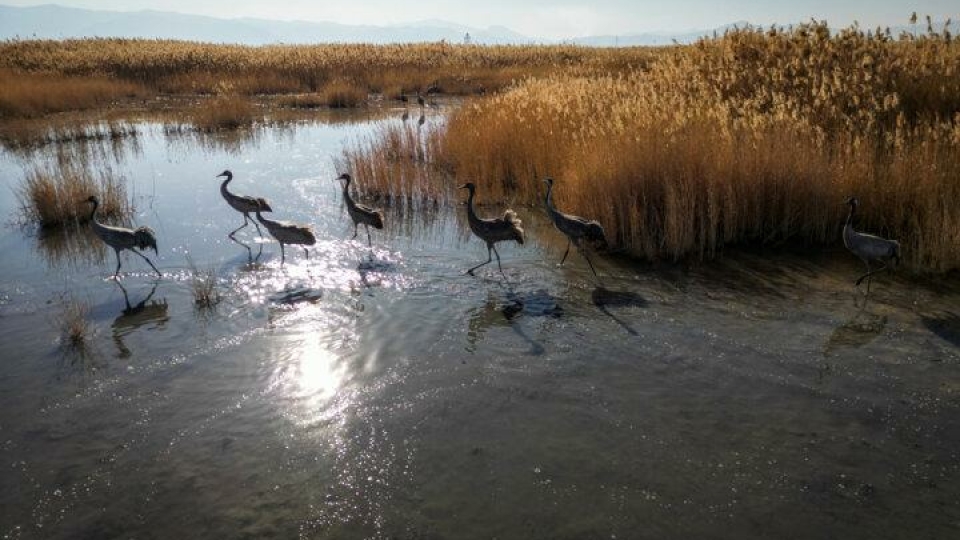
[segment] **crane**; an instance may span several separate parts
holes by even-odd
[[[349,186],[352,180],[351,174],[344,173],[337,178],[338,181],[343,181],[343,195],[348,212],[355,225],[355,232],[352,238],[356,238],[359,224],[364,224],[368,238],[368,246],[372,247],[369,227],[372,226],[376,229],[383,229],[384,225],[382,212],[364,205],[358,204],[354,201],[349,192]]]
[[[158,275],[158,277],[162,277],[161,273],[148,258],[136,249],[143,250],[151,247],[158,255],[155,233],[149,227],[140,227],[136,229],[131,229],[123,227],[104,225],[97,220],[97,213],[99,206],[99,199],[92,195],[86,201],[94,206],[90,215],[91,226],[94,232],[102,241],[115,250],[117,265],[114,278],[118,279],[121,266],[120,251],[129,250],[144,259]]]
[[[308,248],[305,246],[313,246],[316,242],[316,238],[310,226],[297,224],[289,222],[272,220],[262,217],[260,208],[255,210],[256,218],[265,226],[270,234],[280,243],[281,251],[281,267],[285,261],[285,255],[284,244],[304,246],[305,256],[309,258]]]
[[[270,212],[273,210],[265,199],[239,195],[230,192],[227,188],[228,183],[232,181],[233,177],[233,173],[229,170],[225,170],[216,177],[226,177],[220,187],[221,194],[228,204],[236,210],[242,213],[244,217],[244,223],[227,235],[232,238],[235,233],[247,226],[248,222],[253,222],[262,239],[262,232],[256,222],[250,218],[249,213],[259,210]]]
[[[853,219],[859,203],[858,197],[851,197],[845,203],[851,207],[843,231],[843,239],[845,247],[864,262],[868,271],[857,279],[856,286],[860,286],[864,279],[870,278],[874,274],[888,269],[888,263],[892,262],[894,266],[900,262],[901,254],[899,241],[891,240],[868,234],[855,231],[853,227]],[[882,263],[882,267],[872,271],[870,261]],[[868,279],[868,292],[869,292],[870,281]]]
[[[587,219],[574,215],[562,213],[555,208],[552,201],[552,191],[554,182],[552,178],[547,178],[543,180],[547,186],[545,201],[547,211],[556,228],[567,237],[568,243],[560,265],[564,263],[569,251],[571,243],[576,246],[578,251],[588,263],[595,276],[598,276],[583,246],[583,240],[606,247],[607,243],[604,231],[599,222]]]
[[[467,204],[467,215],[470,228],[473,233],[486,242],[488,249],[488,260],[471,268],[466,272],[472,275],[474,270],[492,262],[491,250],[496,255],[499,271],[503,274],[500,258],[495,246],[497,242],[513,240],[522,245],[524,241],[524,232],[521,221],[513,210],[507,209],[501,218],[483,219],[476,215],[474,207],[474,199],[476,187],[473,183],[467,183],[459,186],[459,189],[467,189],[469,193]]]

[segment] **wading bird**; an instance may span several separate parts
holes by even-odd
[[[468,221],[471,231],[477,236],[486,242],[488,249],[488,260],[485,262],[471,268],[466,272],[472,275],[474,270],[492,262],[491,250],[496,255],[499,269],[503,274],[500,258],[495,246],[497,242],[513,240],[522,245],[524,241],[524,231],[521,226],[522,222],[511,209],[506,210],[501,218],[487,219],[481,219],[475,214],[474,205],[475,186],[472,182],[459,186],[459,189],[468,189],[467,211]]]
[[[552,200],[553,178],[547,178],[543,181],[548,185],[545,200],[547,211],[556,228],[567,237],[568,243],[560,265],[564,263],[569,251],[571,243],[575,245],[579,253],[584,257],[594,274],[598,277],[583,245],[584,240],[592,244],[606,247],[607,243],[603,229],[599,222],[585,219],[581,217],[560,212],[554,206]]]
[[[267,212],[273,211],[268,202],[264,199],[238,195],[231,193],[227,188],[228,183],[232,181],[233,175],[230,170],[225,170],[216,177],[226,177],[220,187],[220,191],[223,197],[228,203],[232,207],[243,214],[244,218],[244,223],[227,235],[233,238],[234,234],[248,225],[248,222],[253,222],[257,230],[262,239],[262,232],[257,224],[248,214],[259,210]]]
[[[96,220],[99,202],[96,196],[91,196],[86,200],[93,205],[90,217],[92,229],[102,241],[115,250],[117,265],[114,278],[118,279],[121,266],[120,251],[128,250],[138,255],[146,261],[159,277],[163,277],[161,273],[148,258],[135,249],[144,250],[151,247],[158,254],[155,233],[149,227],[141,227],[135,229],[105,225]]]
[[[313,246],[316,242],[316,238],[310,226],[281,221],[276,221],[268,219],[262,217],[259,208],[255,210],[256,218],[265,226],[270,234],[280,243],[281,251],[281,266],[285,261],[285,254],[284,245],[302,245],[305,252],[305,256],[309,258],[308,248],[305,246]]]
[[[401,91],[399,98],[399,102],[400,101],[405,104],[409,103],[408,102],[408,97]]]
[[[900,245],[898,241],[885,239],[877,236],[858,232],[853,229],[853,220],[859,201],[856,197],[851,197],[845,203],[851,207],[843,231],[843,239],[845,247],[864,262],[868,272],[857,279],[856,286],[860,285],[864,280],[869,278],[874,274],[888,269],[888,262],[892,261],[894,266],[900,262]],[[882,263],[882,268],[871,270],[870,261]],[[868,292],[870,283],[868,279]]]
[[[364,224],[368,238],[368,246],[372,247],[369,227],[372,226],[377,229],[383,229],[383,215],[380,211],[361,204],[357,204],[352,198],[349,192],[349,186],[352,180],[351,174],[344,173],[337,178],[338,181],[343,181],[343,195],[348,212],[355,225],[355,232],[352,239],[358,235],[358,224]]]
[[[417,92],[417,102],[420,108],[423,109],[425,105],[425,100],[423,96],[421,94],[419,90]]]

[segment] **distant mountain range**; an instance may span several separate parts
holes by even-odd
[[[294,44],[329,43],[398,43],[447,41],[460,44],[468,33],[473,44],[510,44],[555,43],[559,41],[523,35],[501,25],[480,29],[440,20],[429,20],[392,26],[351,25],[328,22],[282,21],[248,18],[229,19],[159,11],[122,12],[71,8],[51,4],[32,7],[0,6],[0,39],[59,39],[89,37],[155,38],[254,45],[283,43]],[[748,26],[746,20],[713,29],[674,33],[645,33],[615,36],[589,36],[564,40],[559,42],[593,46],[635,46],[693,42],[700,37],[723,33],[727,28]],[[895,35],[901,31],[924,31],[926,24],[893,28]]]

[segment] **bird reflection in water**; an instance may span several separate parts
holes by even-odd
[[[152,299],[157,289],[158,284],[154,283],[150,291],[142,300],[135,304],[131,304],[127,289],[118,281],[114,281],[120,289],[124,297],[125,307],[121,313],[114,321],[111,326],[113,335],[113,339],[118,349],[119,358],[127,358],[131,356],[131,352],[122,339],[135,330],[147,324],[154,324],[158,327],[162,327],[169,320],[168,305],[165,299],[158,301]]]
[[[483,306],[472,310],[469,316],[467,338],[468,343],[467,350],[474,353],[477,349],[477,343],[482,341],[487,331],[493,326],[508,326],[531,347],[527,354],[540,355],[544,354],[544,348],[540,343],[528,336],[518,320],[522,315],[546,317],[560,317],[564,310],[546,290],[541,289],[525,295],[509,290],[503,295],[491,292]]]
[[[251,246],[248,244],[239,240],[231,234],[227,236],[230,240],[246,249],[248,254],[247,265],[251,267],[258,262],[262,254],[263,250],[263,242],[257,242],[258,248],[258,252],[256,256],[253,256]]]
[[[61,228],[49,228],[40,230],[37,237],[37,245],[38,251],[52,268],[78,268],[82,266],[102,264],[105,260],[107,252],[105,246],[96,236],[90,227],[82,226],[70,226]]]

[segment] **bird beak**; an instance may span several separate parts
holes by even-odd
[[[467,189],[468,186],[465,184],[463,185],[458,186],[458,189]]]

